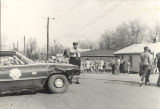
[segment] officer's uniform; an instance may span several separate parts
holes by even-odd
[[[81,62],[80,57],[80,53],[78,49],[79,48],[76,48],[72,47],[74,48],[70,49],[70,56],[69,63],[74,65],[78,65],[80,69]],[[78,45],[77,41],[76,43],[75,41],[73,44],[73,47],[74,45]],[[79,80],[78,82],[79,77],[77,77],[77,79],[76,83],[79,84]],[[80,75],[80,70],[79,73],[78,75]]]
[[[78,49],[76,49],[72,48],[70,51],[70,59],[69,63],[74,65],[78,65],[80,67],[81,62],[80,59],[80,54]]]

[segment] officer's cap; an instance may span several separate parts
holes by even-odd
[[[78,42],[73,42],[73,45],[78,45]]]
[[[145,45],[144,50],[147,50],[148,48],[148,46],[146,46]]]

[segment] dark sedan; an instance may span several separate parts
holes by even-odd
[[[10,91],[28,89],[36,89],[43,88],[47,89],[52,93],[62,93],[66,91],[67,90],[70,83],[71,79],[74,75],[79,75],[80,73],[79,67],[75,65],[68,64],[48,63],[35,63],[31,60],[23,55],[17,52],[11,51],[0,51],[0,91]]]

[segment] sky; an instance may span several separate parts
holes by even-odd
[[[30,37],[37,38],[38,46],[43,47],[41,46],[46,46],[46,34],[47,17],[56,19],[50,19],[50,27],[49,31],[50,41],[56,39],[66,47],[71,47],[73,41],[86,40],[97,41],[103,33],[107,30],[113,30],[117,26],[123,22],[127,22],[134,19],[138,19],[143,23],[151,27],[155,25],[156,21],[160,19],[160,0],[1,0],[1,32],[2,40],[6,43],[2,43],[6,49],[12,48],[13,43],[19,42],[19,45],[22,50],[23,46],[23,37],[25,36],[27,41]]]

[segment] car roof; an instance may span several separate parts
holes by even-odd
[[[17,52],[14,51],[0,51],[0,56],[12,56]]]

